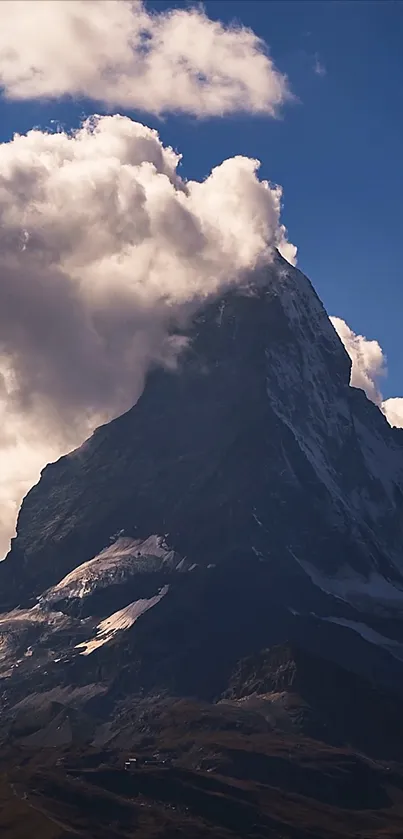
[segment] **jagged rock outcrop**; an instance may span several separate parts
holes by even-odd
[[[282,726],[287,718],[292,724],[292,730],[302,732],[310,737],[332,743],[337,746],[353,747],[377,758],[401,760],[403,756],[403,722],[401,712],[401,699],[380,689],[366,680],[322,657],[310,654],[296,644],[285,643],[259,652],[240,661],[230,679],[229,686],[224,694],[225,702],[239,709],[259,712],[269,718],[274,717]]]

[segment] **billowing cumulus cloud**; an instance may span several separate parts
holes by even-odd
[[[242,112],[275,115],[282,103],[290,98],[286,77],[277,70],[267,53],[265,45],[250,29],[237,25],[228,26],[210,19],[201,8],[187,8],[156,12],[148,11],[142,2],[121,0],[8,0],[0,4],[0,83],[6,96],[15,99],[52,98],[64,96],[85,97],[113,107],[137,109],[156,114],[178,112],[203,117]]]
[[[381,381],[387,374],[387,359],[379,343],[375,340],[370,340],[363,336],[354,333],[344,320],[336,317],[330,317],[332,323],[343,343],[352,361],[351,378],[351,386],[363,389],[369,399],[379,406],[392,426],[403,427],[403,398],[397,397],[383,400],[381,389]]]
[[[157,132],[124,116],[113,116],[88,119],[75,133],[32,131],[0,145],[0,457],[1,554],[15,525],[15,512],[26,489],[37,479],[40,466],[81,442],[96,425],[131,407],[141,391],[146,371],[156,362],[174,366],[184,340],[170,337],[171,326],[177,324],[204,299],[232,283],[241,282],[248,272],[270,260],[276,245],[291,263],[297,250],[287,242],[285,229],[280,222],[281,188],[258,179],[258,162],[241,156],[223,161],[203,182],[185,181],[178,174],[180,155],[162,144]]]
[[[393,397],[386,400],[382,402],[382,409],[389,422],[392,426],[397,427],[403,428],[403,397]]]
[[[380,406],[382,402],[382,397],[380,389],[380,380],[387,375],[386,359],[382,349],[376,340],[369,340],[365,337],[354,333],[343,319],[331,316],[332,323],[343,343],[352,361],[351,380],[351,385],[364,390],[369,399]]]

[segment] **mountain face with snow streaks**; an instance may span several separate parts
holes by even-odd
[[[175,371],[152,370],[139,401],[129,412],[97,430],[81,448],[45,468],[39,482],[24,499],[10,553],[1,566],[1,669],[7,708],[23,699],[29,679],[38,693],[96,686],[110,698],[139,692],[165,691],[213,698],[223,692],[239,659],[293,638],[308,651],[402,692],[403,632],[403,431],[391,428],[379,409],[349,385],[350,360],[307,277],[277,256],[275,263],[242,288],[234,289],[200,309],[187,330],[188,342]]]

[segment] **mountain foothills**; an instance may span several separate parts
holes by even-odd
[[[26,815],[35,819],[40,836],[133,837],[370,837],[403,835],[403,430],[391,428],[380,410],[350,384],[350,361],[308,279],[278,255],[273,264],[246,283],[205,304],[185,329],[187,340],[175,370],[154,369],[136,406],[98,431],[80,448],[46,468],[23,502],[10,552],[1,566],[0,662],[1,694],[0,824],[5,837],[23,837]],[[131,755],[138,758],[127,772],[122,766]]]

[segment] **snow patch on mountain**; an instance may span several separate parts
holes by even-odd
[[[364,623],[342,618],[332,617],[324,617],[316,616],[321,620],[340,625],[351,629],[359,634],[362,638],[371,643],[384,648],[392,655],[399,660],[403,661],[403,645],[397,641],[386,637],[369,627]]]
[[[56,585],[46,591],[38,600],[41,605],[46,606],[61,600],[86,597],[96,589],[101,588],[124,581],[130,575],[142,573],[156,573],[164,568],[168,571],[177,569],[181,561],[180,556],[168,548],[163,537],[152,535],[143,541],[125,537],[121,537],[93,558],[77,567],[65,577]],[[186,563],[184,563],[184,570],[188,570]]]
[[[372,572],[366,577],[353,572],[351,568],[346,567],[340,570],[338,574],[334,576],[324,575],[312,564],[298,558],[294,552],[289,549],[290,553],[308,575],[313,583],[326,593],[355,606],[360,602],[366,601],[367,608],[371,608],[371,600],[375,605],[383,604],[389,608],[401,610],[403,606],[403,590],[376,572]]]
[[[76,649],[82,650],[81,655],[89,655],[97,649],[110,641],[115,636],[117,632],[128,629],[136,622],[139,617],[158,603],[167,593],[169,589],[168,584],[162,588],[158,594],[151,598],[138,600],[131,603],[122,609],[114,613],[100,623],[97,627],[97,633],[95,638],[76,645]]]
[[[15,609],[10,612],[4,613],[0,616],[0,633],[20,624],[45,624],[48,626],[56,626],[66,621],[66,616],[60,612],[46,612],[42,611],[39,604],[30,609],[23,610]]]
[[[64,632],[72,627],[70,619],[60,612],[54,611],[44,611],[37,605],[30,609],[15,609],[0,616],[0,679],[9,676],[15,668],[19,667],[24,658],[29,659],[33,656],[33,651],[38,652],[43,640],[46,646],[46,639],[48,639],[60,631]]]
[[[385,446],[385,441],[375,427],[367,426],[355,418],[355,428],[365,460],[368,471],[382,484],[382,488],[385,494],[384,504],[380,505],[378,500],[371,510],[374,517],[379,516],[383,507],[387,507],[394,502],[394,493],[395,485],[403,483],[403,460],[401,456],[401,447],[393,446],[393,437]]]

